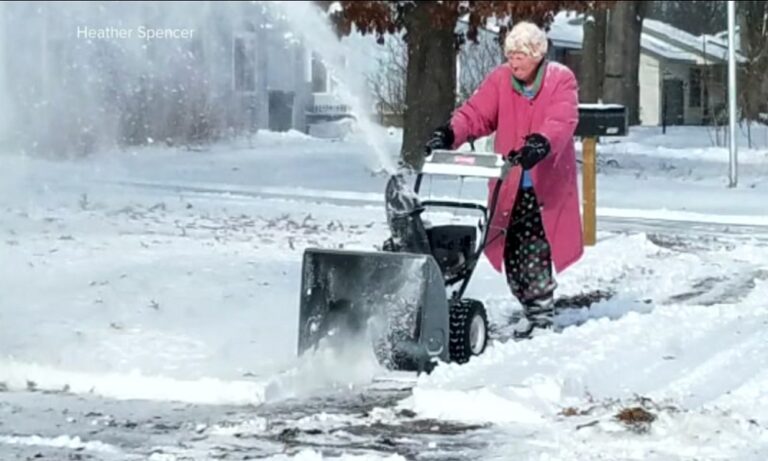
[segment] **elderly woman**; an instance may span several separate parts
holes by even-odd
[[[551,328],[554,311],[554,292],[557,285],[552,270],[560,273],[583,256],[583,243],[573,136],[578,120],[578,85],[574,75],[566,66],[546,60],[548,44],[546,34],[533,23],[521,22],[514,26],[505,39],[504,48],[507,61],[492,71],[468,101],[455,111],[449,123],[437,129],[427,144],[427,150],[456,148],[471,138],[487,136],[495,132],[494,151],[509,159],[516,157],[519,165],[510,170],[501,187],[494,219],[489,226],[488,242],[485,253],[493,267],[500,273],[503,265],[511,292],[523,307],[523,316],[514,329],[516,338],[528,338],[535,328]],[[489,182],[489,192],[495,187],[496,179]]]

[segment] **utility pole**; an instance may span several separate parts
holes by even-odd
[[[729,187],[734,188],[737,186],[737,134],[736,123],[737,112],[736,108],[737,96],[736,62],[735,41],[735,0],[728,0],[727,5],[728,33],[728,89],[729,111],[729,156],[730,160],[729,165]]]

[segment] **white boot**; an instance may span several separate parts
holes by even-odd
[[[525,339],[530,338],[535,329],[549,330],[553,328],[554,308],[554,298],[552,295],[525,303],[523,307],[523,315],[515,325],[514,330],[514,335],[515,339]]]

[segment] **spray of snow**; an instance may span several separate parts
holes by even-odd
[[[150,376],[137,371],[132,372],[108,373],[69,371],[51,366],[5,360],[0,360],[2,382],[8,390],[34,389],[40,391],[98,395],[102,397],[125,400],[172,401],[205,405],[209,404],[258,405],[268,401],[306,397],[330,391],[345,391],[369,385],[375,377],[386,373],[385,369],[379,364],[371,348],[364,344],[348,345],[342,348],[328,347],[322,344],[314,353],[308,353],[301,357],[285,371],[266,378],[255,377],[251,380],[226,380],[208,377],[186,380],[162,376]]]
[[[358,67],[355,59],[349,59],[349,55],[352,50],[339,40],[326,16],[311,2],[297,1],[277,1],[267,3],[283,14],[283,18],[293,29],[298,34],[302,36],[307,47],[322,57],[325,64],[339,83],[339,95],[344,102],[350,106],[357,120],[358,126],[364,137],[366,142],[373,150],[380,167],[391,173],[396,169],[394,158],[386,147],[387,133],[372,120],[373,105],[365,77],[365,70]],[[336,65],[345,61],[347,66]]]
[[[271,377],[265,385],[265,401],[271,401],[301,397],[306,397],[323,392],[339,390],[348,390],[369,385],[376,376],[387,372],[379,363],[370,344],[363,341],[357,343],[347,342],[341,347],[333,347],[322,341],[316,350],[307,352],[299,358],[296,365],[281,373]]]

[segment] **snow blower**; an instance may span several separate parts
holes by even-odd
[[[385,204],[387,220],[391,235],[382,245],[382,251],[362,251],[310,248],[306,249],[303,256],[298,345],[299,355],[324,343],[332,347],[354,347],[362,342],[365,347],[373,347],[378,362],[392,370],[430,372],[437,361],[463,363],[486,350],[488,323],[485,308],[480,301],[463,297],[486,243],[487,232],[502,181],[497,181],[489,207],[476,202],[457,200],[420,200],[418,195],[425,174],[457,177],[503,178],[505,160],[495,153],[465,152],[437,150],[429,154],[416,177],[412,192],[401,174],[392,175],[385,187]],[[426,225],[420,214],[430,207],[469,210],[482,214],[478,225]]]

